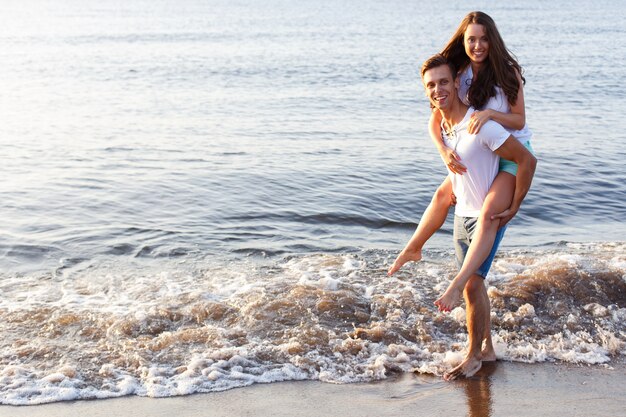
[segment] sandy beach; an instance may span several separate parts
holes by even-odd
[[[437,377],[415,374],[403,374],[377,383],[336,385],[314,381],[262,384],[216,393],[158,399],[134,397],[104,400],[64,402],[35,406],[0,406],[0,416],[27,417],[86,416],[175,416],[179,417],[258,416],[322,416],[339,415],[347,417],[380,416],[469,416],[473,417],[506,416],[620,416],[626,408],[626,368],[622,362],[594,366],[544,363],[530,364],[499,362],[484,367],[478,375],[468,380],[446,382]]]

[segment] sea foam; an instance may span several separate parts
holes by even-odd
[[[448,314],[438,312],[432,303],[455,275],[454,262],[438,253],[425,253],[423,262],[407,265],[391,278],[384,273],[395,255],[384,251],[370,251],[359,254],[319,254],[296,256],[256,263],[169,262],[160,265],[99,263],[59,276],[36,274],[3,277],[2,283],[12,283],[0,301],[0,329],[4,337],[1,343],[0,400],[3,404],[37,404],[46,402],[131,395],[160,397],[217,391],[259,383],[309,379],[340,383],[372,381],[400,372],[417,372],[440,375],[463,358],[467,337],[463,304]],[[561,249],[500,252],[488,284],[494,345],[498,359],[525,362],[557,361],[592,364],[607,363],[626,354],[626,303],[620,245],[569,248],[574,253],[564,254]]]

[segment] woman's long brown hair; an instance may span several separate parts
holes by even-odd
[[[452,62],[457,72],[470,64],[470,60],[465,51],[464,42],[464,35],[469,24],[481,24],[485,29],[489,44],[489,50],[486,63],[476,75],[476,79],[472,83],[468,92],[468,98],[471,105],[477,109],[482,109],[486,104],[489,98],[496,95],[495,87],[499,86],[504,92],[510,105],[514,105],[517,100],[519,87],[518,73],[525,84],[522,69],[515,57],[506,47],[493,19],[485,13],[479,11],[475,11],[468,14],[462,21],[454,34],[441,53]]]

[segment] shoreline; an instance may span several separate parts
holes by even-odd
[[[403,416],[410,415],[491,417],[531,415],[536,416],[566,415],[570,416],[597,416],[620,415],[626,407],[626,366],[620,359],[605,365],[579,365],[547,362],[530,364],[501,361],[484,365],[477,375],[471,378],[447,382],[438,377],[413,373],[395,375],[385,380],[367,383],[335,384],[313,381],[298,381],[261,384],[219,392],[176,397],[154,398],[132,396],[108,399],[71,401],[29,406],[0,405],[0,416],[25,417],[86,416],[94,417],[115,415],[138,416],[216,417],[227,416],[293,416],[297,417],[339,415],[346,417],[381,416]]]

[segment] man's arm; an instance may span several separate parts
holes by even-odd
[[[512,219],[520,208],[522,202],[530,188],[537,162],[536,158],[517,140],[512,136],[511,136],[494,152],[501,157],[514,162],[518,164],[518,169],[516,177],[516,182],[515,191],[511,205],[508,209],[501,213],[492,216],[492,219],[501,218],[500,226],[504,225]]]

